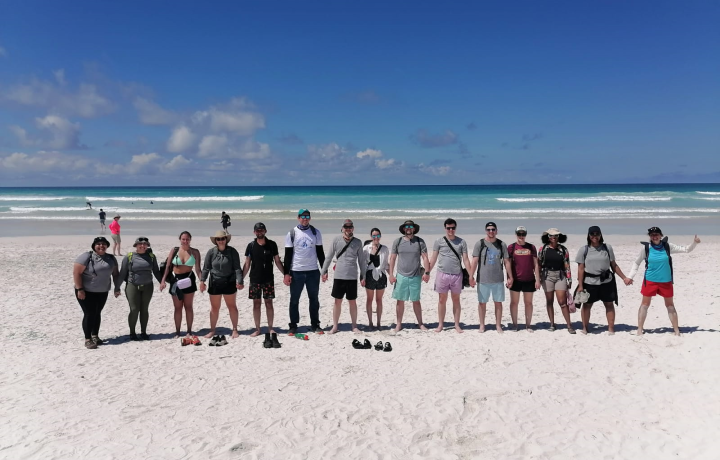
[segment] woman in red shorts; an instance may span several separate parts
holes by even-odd
[[[674,306],[672,254],[677,253],[690,253],[700,241],[696,234],[693,241],[689,246],[679,246],[668,242],[667,237],[663,237],[661,229],[657,227],[651,227],[648,231],[650,242],[642,242],[643,246],[632,268],[629,278],[633,278],[639,268],[641,261],[645,261],[646,269],[641,291],[643,296],[638,315],[638,327],[637,336],[644,333],[643,327],[651,301],[652,296],[659,295],[664,298],[666,308],[674,330],[674,335],[680,335],[677,312]]]

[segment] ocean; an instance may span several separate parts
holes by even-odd
[[[223,210],[235,220],[293,220],[299,208],[309,208],[314,219],[342,219],[346,218],[401,221],[405,219],[442,220],[448,217],[459,219],[583,219],[699,219],[720,217],[720,184],[636,184],[616,185],[530,185],[399,186],[237,187],[101,187],[33,188],[0,188],[0,220],[61,221],[97,220],[100,207],[111,217],[118,212],[124,220],[199,221],[218,221]],[[92,203],[92,211],[86,205],[87,201]]]

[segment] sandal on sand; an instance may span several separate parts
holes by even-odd
[[[388,342],[385,343],[384,351],[387,352],[391,352],[392,350],[391,344]]]
[[[200,346],[201,344],[201,343],[198,337],[194,335],[193,335],[191,339],[191,343],[196,346]]]
[[[569,329],[568,327],[568,332],[571,334],[576,334],[576,331],[573,329]]]
[[[363,345],[363,349],[370,349],[373,347],[368,339],[365,339]]]
[[[377,343],[376,343],[374,347],[375,350],[378,351],[382,351],[383,349],[383,342],[381,341]]]
[[[356,349],[364,349],[364,346],[359,340],[355,339],[352,342],[352,347]]]
[[[185,346],[193,344],[193,339],[190,337],[186,336],[186,337],[181,338],[181,346]]]
[[[92,339],[86,339],[85,342],[85,347],[88,349],[96,349],[97,347],[97,346]]]

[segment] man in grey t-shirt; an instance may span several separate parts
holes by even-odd
[[[352,220],[346,218],[341,229],[342,235],[334,239],[329,255],[325,260],[321,272],[323,282],[327,281],[329,267],[337,255],[337,261],[334,267],[334,281],[331,295],[335,300],[333,316],[333,326],[329,334],[337,333],[343,296],[348,299],[351,319],[351,325],[353,332],[360,332],[357,326],[357,280],[359,271],[362,286],[365,286],[364,271],[358,269],[364,261],[363,246],[361,241],[353,236],[354,226]]]
[[[497,225],[493,222],[488,222],[485,227],[486,237],[475,244],[472,255],[473,259],[472,270],[470,275],[472,280],[475,274],[478,278],[478,307],[480,323],[479,332],[485,332],[486,305],[492,296],[495,305],[496,323],[497,332],[502,333],[502,303],[505,299],[505,288],[503,272],[504,267],[508,277],[511,277],[511,267],[506,244],[497,238]]]
[[[395,332],[402,330],[402,320],[404,313],[405,301],[412,301],[419,328],[423,330],[427,330],[422,320],[422,312],[420,300],[421,280],[428,283],[430,273],[429,260],[427,254],[427,248],[424,241],[415,235],[419,232],[420,227],[411,220],[407,220],[398,228],[403,236],[393,242],[389,263],[389,282],[394,285],[392,297],[397,300],[397,321]],[[393,276],[396,262],[397,262],[397,277]]]
[[[463,332],[459,322],[461,312],[460,297],[463,287],[463,274],[461,261],[467,267],[471,266],[468,256],[467,244],[465,240],[456,236],[457,222],[450,218],[445,220],[444,224],[446,236],[435,241],[432,255],[430,259],[430,271],[434,267],[437,261],[438,270],[435,280],[435,291],[439,294],[438,311],[439,320],[436,332],[440,332],[443,330],[448,292],[451,294],[455,324],[455,330],[459,333]]]

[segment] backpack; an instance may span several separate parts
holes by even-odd
[[[128,272],[127,272],[125,277],[124,282],[128,282],[129,275],[133,270],[132,271],[133,264],[132,260],[133,256],[133,252],[129,252],[127,255],[128,262],[129,266]],[[146,252],[150,255],[151,259],[151,263],[155,260],[155,256],[153,252],[148,248]]]
[[[173,284],[175,283],[175,279],[174,275],[171,270],[168,274],[166,278],[166,282]],[[164,260],[159,266],[159,268],[160,272],[164,274],[167,268],[167,260]],[[179,247],[175,247],[173,250],[173,254],[170,259],[171,261],[177,256],[179,249]],[[172,266],[172,261],[171,264]]]
[[[420,244],[420,239],[417,237],[413,235],[413,239],[417,239],[418,245],[418,249],[420,256],[420,272],[421,272],[420,276],[423,276],[425,272],[424,268],[422,265],[422,248]],[[399,245],[404,237],[399,237],[393,245],[394,246],[399,247]],[[412,238],[410,241],[411,245],[412,244]]]
[[[604,281],[613,275],[612,266],[611,268],[599,274],[593,274],[586,272],[584,273],[586,277],[596,278],[600,278],[601,282]],[[590,245],[586,245],[585,248],[583,258],[583,263],[585,263],[589,249]],[[609,259],[610,255],[606,244],[604,243],[599,247],[606,252]]]
[[[674,283],[673,267],[672,262],[671,251],[670,247],[668,243],[668,238],[666,235],[661,241],[665,250],[667,254],[671,273],[671,283],[675,284]],[[645,268],[647,272],[649,255],[650,246],[650,242],[640,242],[645,248]],[[643,285],[646,285],[646,280],[644,277]]]
[[[501,259],[501,271],[504,270],[503,263],[504,255],[502,250],[502,246],[503,242],[499,239],[496,239],[496,241],[492,243],[494,247],[499,250]],[[482,254],[483,249],[487,247],[485,243],[485,239],[483,238],[480,246],[479,255],[483,255]],[[487,256],[487,249],[483,261],[483,265],[486,264]],[[479,267],[478,270],[479,272]]]
[[[538,255],[539,266],[542,268],[544,264],[544,261],[547,249],[549,246],[549,244],[544,244],[541,250]],[[567,248],[565,248],[562,244],[558,244],[558,249],[559,249],[562,256],[563,260],[565,260],[567,252]]]

